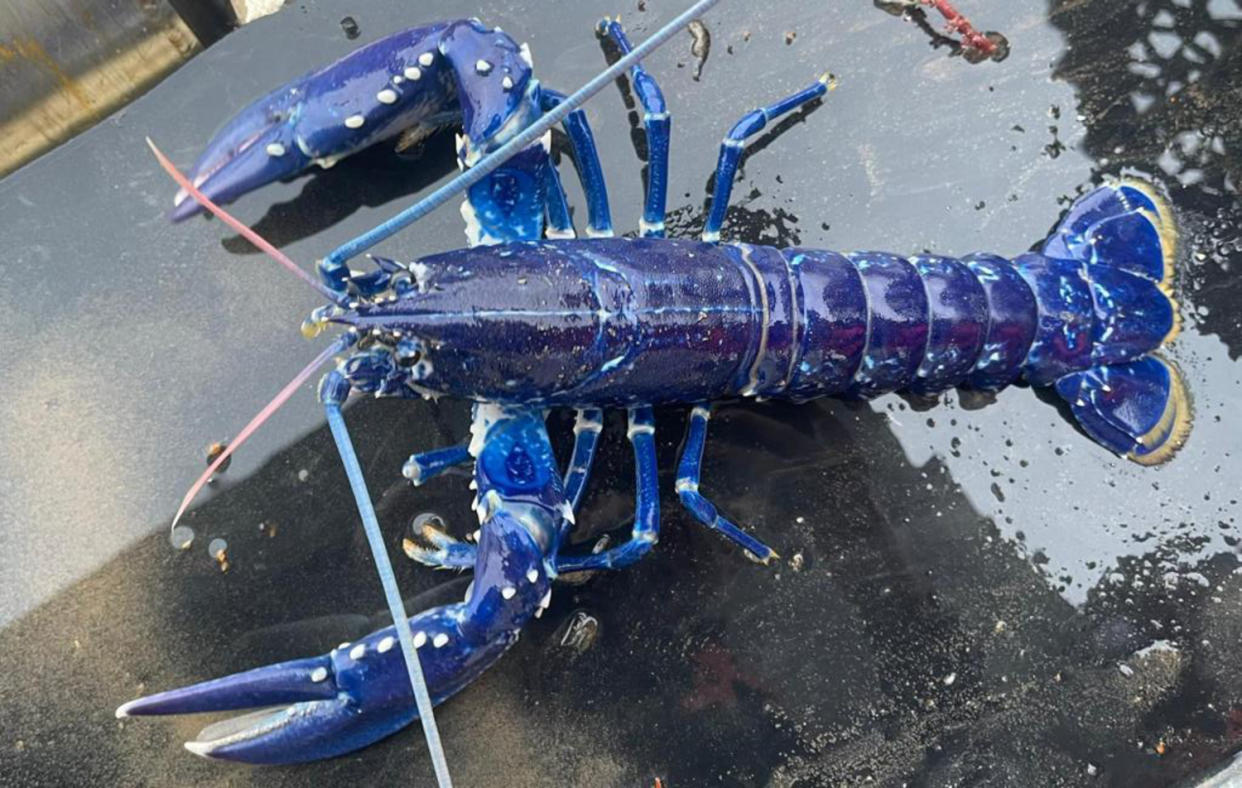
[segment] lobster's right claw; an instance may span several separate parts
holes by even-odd
[[[203,757],[257,764],[289,764],[332,757],[365,747],[394,733],[418,717],[395,628],[389,626],[355,642],[345,644],[326,655],[275,664],[130,701],[117,709],[116,717],[182,714],[260,708],[253,712],[206,726],[185,748]],[[515,638],[507,633],[483,643],[464,640],[457,624],[462,616],[451,607],[430,610],[411,621],[417,632],[416,641],[433,703],[439,703],[476,677],[508,648]]]
[[[227,124],[209,143],[188,175],[197,188],[216,203],[228,203],[245,193],[268,183],[296,175],[310,164],[311,159],[298,144],[296,119],[301,110],[301,103],[297,101],[299,90],[296,85],[282,88],[249,106]],[[169,216],[174,221],[181,221],[199,212],[202,207],[181,188],[174,197],[174,207]]]
[[[446,25],[442,23],[402,31],[368,45],[322,69],[285,84],[246,107],[212,138],[188,176],[209,199],[224,204],[260,186],[296,175],[314,162],[328,168],[340,159],[379,141],[412,129],[453,105],[451,94],[435,68],[420,66],[419,58],[437,57],[435,50]],[[183,189],[176,194],[170,218],[177,222],[197,213],[201,208]]]
[[[534,87],[527,52],[502,31],[485,27],[474,19],[409,28],[362,47],[330,65],[284,85],[246,107],[212,139],[188,176],[197,188],[216,203],[226,203],[265,184],[296,175],[312,163],[327,168],[343,158],[377,142],[402,135],[407,145],[447,123],[459,121],[477,156],[489,139],[499,144],[523,127],[533,106],[527,87]],[[170,217],[177,222],[200,211],[198,203],[179,190]]]

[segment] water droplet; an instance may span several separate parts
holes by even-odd
[[[175,549],[182,550],[188,549],[192,544],[195,538],[195,532],[191,527],[184,525],[179,525],[171,530],[169,538],[171,544]]]
[[[208,553],[214,560],[221,561],[226,557],[228,544],[226,540],[222,538],[215,538],[208,544]]]

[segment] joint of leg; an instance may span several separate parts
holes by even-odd
[[[678,490],[679,497],[683,505],[697,520],[710,527],[715,528],[718,518],[718,514],[714,506],[696,490]]]
[[[684,492],[688,492],[697,493],[699,489],[699,485],[698,481],[692,478],[684,477],[676,479],[675,489],[679,496]]]
[[[410,480],[413,485],[418,486],[422,483],[422,469],[415,457],[411,457],[402,467],[402,475],[406,478]]]
[[[347,265],[332,254],[319,260],[317,268],[321,281],[330,289],[336,292],[345,293],[347,286],[351,273]]]
[[[573,431],[575,436],[584,432],[589,432],[598,433],[602,431],[602,422],[597,419],[589,417],[584,411],[579,411],[575,420]]]
[[[655,428],[653,424],[635,422],[631,423],[627,431],[627,437],[632,440],[639,435],[651,435],[655,433]]]
[[[326,405],[342,405],[347,399],[351,389],[349,381],[338,370],[332,370],[323,376],[319,384],[318,395],[320,402]]]
[[[655,234],[662,235],[665,231],[666,227],[663,221],[648,222],[646,219],[640,219],[639,226],[641,235],[648,236]]]

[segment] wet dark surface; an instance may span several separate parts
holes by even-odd
[[[833,70],[841,87],[750,149],[725,234],[748,241],[917,252],[1022,251],[1047,232],[1068,200],[1106,174],[1143,172],[1166,183],[1183,220],[1186,249],[1177,274],[1186,330],[1172,350],[1195,396],[1196,431],[1171,465],[1147,470],[1110,456],[1075,430],[1050,400],[1018,387],[987,401],[951,393],[932,409],[891,396],[873,403],[727,406],[713,422],[704,483],[719,505],[785,556],[779,567],[758,567],[687,518],[670,489],[684,415],[659,413],[665,531],[657,551],[634,568],[557,590],[550,610],[492,672],[437,714],[458,785],[739,785],[1167,785],[1201,775],[1242,748],[1242,576],[1238,532],[1242,234],[1237,199],[1242,133],[1242,2],[962,2],[980,28],[1003,31],[1013,50],[1003,63],[967,64],[940,41],[866,3],[776,2],[726,3],[705,20],[713,46],[701,64],[687,32],[648,61],[675,112],[669,222],[681,235],[696,232],[720,136],[741,113]],[[405,24],[475,14],[531,44],[542,81],[571,90],[602,67],[592,22],[620,10],[637,40],[679,10],[660,2],[515,8],[510,4],[402,3],[356,0],[289,7],[226,38],[123,113],[0,183],[0,342],[6,362],[0,432],[0,782],[7,784],[429,784],[432,773],[416,728],[354,755],[313,766],[257,770],[202,761],[180,749],[205,720],[114,720],[114,706],[137,695],[331,647],[375,627],[383,602],[343,477],[309,385],[260,433],[186,522],[198,535],[186,552],[169,547],[166,522],[212,441],[225,440],[316,351],[296,331],[314,302],[299,285],[213,222],[165,223],[172,191],[141,143],[148,133],[184,166],[220,123],[261,91]],[[451,137],[437,137],[415,158],[378,151],[238,201],[235,211],[306,263],[386,216],[452,168]],[[418,512],[435,511],[460,532],[474,527],[464,476],[412,489],[398,475],[409,452],[458,441],[468,428],[464,405],[360,401],[348,413],[404,591],[424,605],[460,596],[465,581],[417,567],[399,553],[403,530]],[[636,226],[643,191],[631,96],[610,89],[589,104],[619,227]],[[628,525],[634,484],[621,421],[613,413],[580,522],[583,537]],[[403,258],[461,245],[459,216],[446,208],[385,248]],[[207,551],[213,538],[228,540],[228,572]],[[558,414],[553,423],[565,449],[570,421]],[[349,15],[361,34],[351,42],[341,24]]]

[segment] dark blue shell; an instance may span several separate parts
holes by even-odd
[[[834,252],[674,240],[621,238],[520,243],[455,251],[422,259],[423,289],[388,302],[361,305],[341,321],[415,336],[426,348],[414,384],[421,390],[501,402],[583,406],[660,402],[694,402],[746,396],[802,400],[818,396],[870,397],[903,388],[930,394],[961,383],[995,389],[1023,376],[1040,386],[1104,360],[1141,355],[1158,345],[1171,319],[1167,300],[1153,283],[1114,268],[1103,272],[1082,262],[1027,254],[1012,262],[993,256],[907,258],[876,252],[841,255]],[[357,370],[363,377],[371,367],[388,374],[393,370],[371,361]]]
[[[1150,212],[1154,192],[1123,184],[1102,187],[1077,203],[1044,248],[1076,257],[1029,253],[1010,260],[993,255],[904,257],[882,252],[836,253],[822,250],[641,238],[525,242],[458,250],[425,258],[414,267],[420,283],[331,318],[391,336],[380,347],[400,345],[406,358],[417,349],[417,363],[403,367],[363,350],[345,369],[356,388],[382,393],[436,393],[515,404],[587,407],[674,402],[694,403],[743,396],[800,400],[821,396],[867,398],[902,389],[930,395],[958,384],[996,390],[1022,377],[1040,387],[1090,368],[1140,359],[1159,346],[1174,328],[1174,305],[1150,272],[1170,269],[1163,250],[1173,246],[1167,205]],[[1154,241],[1125,221],[1132,216],[1158,230]],[[1133,253],[1105,260],[1125,247]]]

